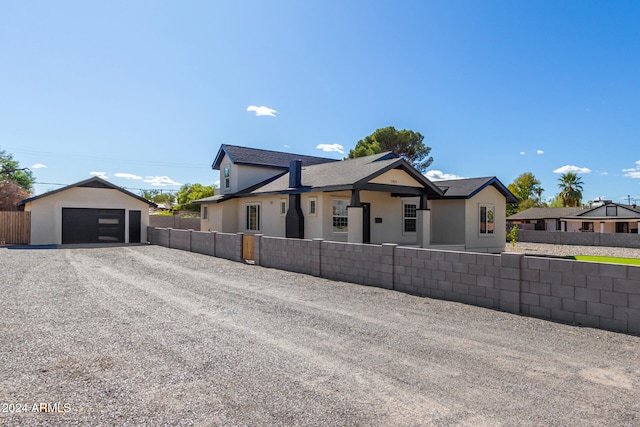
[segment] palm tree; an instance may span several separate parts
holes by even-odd
[[[539,185],[538,185],[533,188],[533,192],[537,195],[536,206],[541,207],[542,207],[542,204],[541,195],[544,191],[544,189]]]
[[[562,201],[565,207],[576,207],[580,206],[582,197],[583,183],[580,178],[576,173],[569,172],[560,176],[558,186],[561,190],[558,196]]]

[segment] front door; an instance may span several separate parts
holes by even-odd
[[[363,243],[371,243],[370,230],[370,203],[361,203],[363,210]]]
[[[129,210],[129,243],[141,243],[141,211],[137,210]]]

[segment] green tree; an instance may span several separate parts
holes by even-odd
[[[141,196],[144,198],[157,204],[163,204],[168,207],[172,207],[176,200],[176,195],[171,192],[163,192],[160,190],[152,189],[154,190],[141,190]]]
[[[177,209],[198,210],[200,209],[199,205],[194,205],[190,202],[200,199],[212,196],[214,195],[214,186],[204,186],[198,183],[193,184],[184,184],[177,193]]]
[[[548,207],[556,208],[560,207],[564,207],[562,199],[558,196],[560,195],[556,195],[548,205]]]
[[[370,135],[359,141],[357,143],[354,149],[350,150],[347,158],[353,158],[371,155],[386,151],[391,151],[410,162],[415,168],[424,173],[429,165],[433,162],[433,158],[429,156],[431,149],[423,143],[424,136],[417,132],[410,130],[397,130],[392,126],[387,127],[378,129]]]
[[[564,207],[578,207],[581,205],[582,197],[583,183],[580,178],[576,173],[569,172],[560,176],[558,186],[560,189],[559,197],[562,201]]]
[[[33,186],[35,182],[35,178],[32,172],[27,168],[21,168],[18,161],[14,160],[12,155],[4,150],[0,150],[0,180],[8,180],[13,181],[29,192],[33,192]]]
[[[542,206],[541,195],[544,190],[540,185],[540,181],[530,172],[525,172],[518,176],[508,187],[511,192],[519,201],[515,204],[507,204],[507,214],[508,216],[532,207],[537,207]]]

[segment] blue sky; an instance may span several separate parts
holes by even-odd
[[[634,1],[240,1],[13,2],[0,0],[0,146],[35,172],[37,194],[88,178],[91,173],[102,173],[115,184],[132,189],[176,189],[183,183],[213,184],[219,177],[209,168],[221,143],[339,158],[345,154],[318,148],[342,146],[345,153],[377,128],[391,126],[422,132],[434,158],[429,176],[496,176],[507,185],[523,172],[532,172],[542,183],[544,199],[556,195],[559,172],[576,170],[583,179],[585,201],[599,197],[621,202],[640,197],[640,2]]]

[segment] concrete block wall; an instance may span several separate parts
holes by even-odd
[[[150,244],[168,247],[170,246],[170,229],[160,228],[149,228],[150,233],[148,233],[148,236]]]
[[[320,262],[321,276],[334,280],[338,280],[389,289],[393,289],[393,277],[394,251],[397,245],[393,244],[377,245],[321,241]]]
[[[187,230],[169,229],[170,236],[169,241],[169,247],[171,248],[189,251],[191,251],[191,235],[193,230]]]
[[[522,256],[521,281],[521,313],[537,317],[569,322],[602,329],[640,334],[640,266],[631,266]]]
[[[393,244],[373,245],[312,240],[279,238],[256,235],[254,240],[255,264],[259,265],[355,283],[400,291],[423,296],[449,300],[536,317],[626,333],[640,334],[640,267],[527,256],[516,253],[503,253],[499,255],[402,247]],[[191,251],[238,261],[242,260],[242,234],[186,231],[177,234],[172,230],[154,228],[149,234],[151,243],[169,247],[185,248],[186,234],[190,235]]]
[[[215,256],[235,261],[243,261],[242,254],[242,243],[243,233],[238,233],[236,234],[215,232]]]
[[[207,232],[193,231],[191,234],[191,251],[198,253],[212,256],[216,256],[216,232]]]
[[[304,239],[291,239],[256,235],[254,242],[254,260],[257,265],[261,265],[265,267],[274,268],[317,276],[320,276],[320,246],[322,239],[316,239],[312,240]]]
[[[460,252],[398,247],[395,251],[394,284],[394,289],[413,294],[441,299],[456,301],[489,308],[500,308],[500,271],[501,259],[500,255]]]

